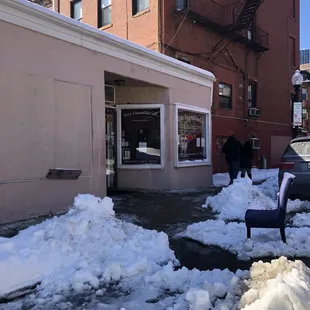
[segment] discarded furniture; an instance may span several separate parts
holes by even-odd
[[[286,215],[286,211],[289,194],[291,186],[296,176],[286,172],[283,178],[278,195],[278,205],[277,209],[273,210],[256,210],[250,209],[246,211],[245,216],[245,221],[247,229],[247,238],[251,238],[251,228],[279,228],[282,240],[282,241],[286,243],[285,229]]]

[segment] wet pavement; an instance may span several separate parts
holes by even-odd
[[[215,195],[221,190],[218,188],[211,188],[207,189],[201,189],[185,191],[146,192],[136,192],[114,195],[110,195],[114,202],[114,208],[117,218],[134,223],[148,229],[153,229],[165,232],[170,238],[179,232],[183,231],[187,226],[193,223],[213,219],[214,215],[210,209],[206,209],[201,207],[205,202],[207,197],[211,195]]]
[[[187,238],[176,238],[175,235],[185,230],[187,226],[197,222],[215,219],[215,215],[210,209],[201,208],[208,196],[219,194],[221,188],[211,188],[202,190],[201,189],[185,191],[161,192],[134,192],[116,195],[109,195],[115,203],[114,208],[117,218],[139,225],[147,229],[153,229],[164,232],[169,236],[170,246],[175,252],[176,256],[182,265],[190,269],[196,268],[201,270],[224,269],[235,271],[239,269],[248,270],[254,261],[260,261],[269,262],[275,258],[265,257],[246,261],[238,260],[236,255],[217,246],[206,246],[196,241],[191,240]],[[310,258],[297,258],[303,261],[308,266],[310,266]]]

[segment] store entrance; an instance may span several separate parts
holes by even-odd
[[[116,139],[116,111],[115,107],[106,107],[105,112],[106,134],[106,179],[107,189],[115,189],[117,185],[116,165],[117,156]]]

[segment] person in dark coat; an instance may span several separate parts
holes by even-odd
[[[251,173],[253,157],[253,153],[251,141],[251,135],[249,138],[244,144],[240,154],[240,163],[241,173],[241,177],[244,178],[246,173],[251,180],[252,178],[252,173]]]
[[[223,146],[222,151],[225,155],[225,159],[227,163],[229,172],[230,179],[230,183],[231,185],[236,178],[237,178],[239,170],[240,164],[240,154],[242,147],[242,146],[241,142],[236,139],[235,135],[231,135]]]

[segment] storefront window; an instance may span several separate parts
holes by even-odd
[[[178,162],[194,161],[207,159],[207,150],[206,152],[207,145],[206,128],[207,114],[191,111],[186,110],[178,109]]]
[[[121,133],[121,165],[141,165],[146,164],[157,165],[161,165],[161,117],[160,108],[136,108],[132,109],[120,109]]]

